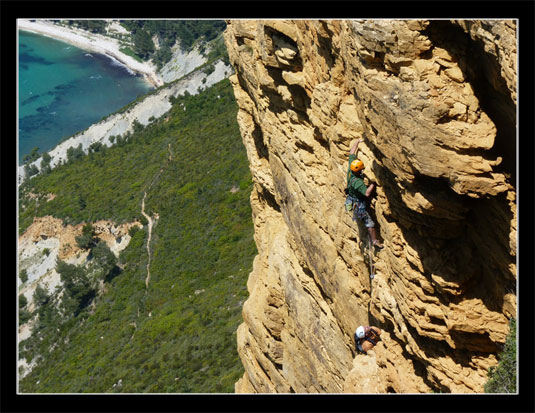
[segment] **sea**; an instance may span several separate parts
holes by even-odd
[[[83,130],[153,89],[141,76],[136,74],[113,58],[81,49],[64,42],[48,37],[20,30],[19,36],[18,93],[18,138],[19,162],[35,147],[39,148],[39,153],[48,151],[65,139]]]

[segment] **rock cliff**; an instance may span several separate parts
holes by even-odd
[[[238,330],[238,350],[246,372],[236,385],[236,392],[357,392],[482,392],[489,367],[497,363],[496,355],[508,334],[508,319],[516,315],[516,29],[514,21],[283,21],[228,21],[225,40],[235,73],[231,78],[239,108],[238,119],[255,186],[251,198],[258,255],[248,281],[249,298],[243,306],[243,321]],[[353,221],[344,206],[348,150],[356,138],[362,138],[358,156],[364,161],[366,179],[377,184],[371,210],[385,248],[374,254],[376,276],[370,281],[367,229]],[[353,335],[357,325],[378,325],[383,331],[379,344],[367,355],[356,355]]]

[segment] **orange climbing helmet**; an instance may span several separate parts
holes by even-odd
[[[358,172],[364,169],[364,163],[360,160],[355,159],[355,160],[352,161],[350,165],[350,169],[354,172]]]

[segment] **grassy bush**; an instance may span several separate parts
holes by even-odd
[[[28,276],[27,271],[28,270],[24,269],[20,271],[19,276],[22,283],[24,283],[28,280]]]
[[[489,369],[488,380],[484,387],[485,393],[517,393],[517,388],[516,384],[517,380],[517,374],[516,370],[517,366],[516,339],[516,319],[510,319],[510,331],[503,350],[499,356],[499,361],[498,365]]]

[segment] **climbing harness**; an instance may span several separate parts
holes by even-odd
[[[356,205],[356,199],[351,196],[347,194],[345,203],[345,207],[347,212],[350,213],[355,209]]]
[[[368,254],[369,258],[370,270],[370,279],[374,279],[375,274],[374,274],[373,255],[373,247],[371,239],[371,238],[368,234],[369,248],[369,252]]]
[[[362,340],[365,340],[373,344],[374,347],[377,344],[376,341],[367,336],[366,336],[361,339],[359,339],[355,334],[356,347],[360,354],[361,353],[366,354],[362,347]]]
[[[345,204],[346,211],[349,213],[354,212],[357,218],[364,219],[367,213],[366,206],[366,201],[362,200],[347,194]]]

